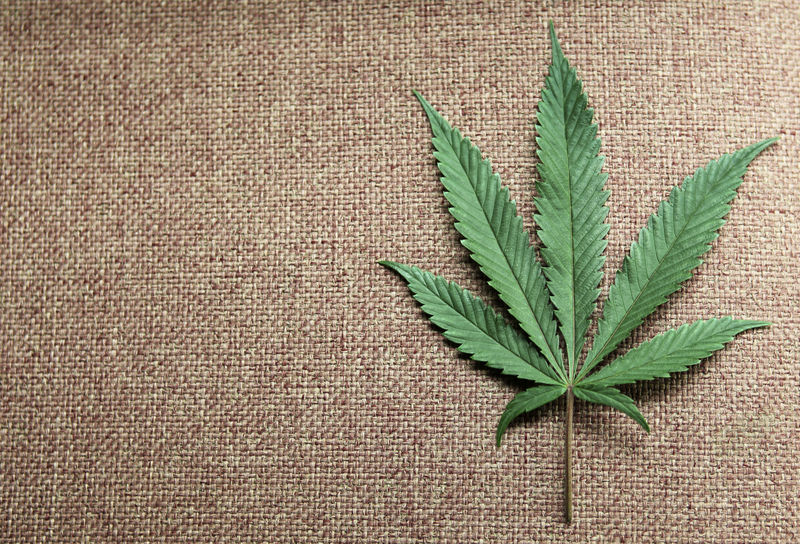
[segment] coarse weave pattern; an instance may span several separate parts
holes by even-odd
[[[800,366],[797,347],[800,334],[800,19],[796,0],[768,2],[534,2],[370,3],[2,2],[0,15],[0,539],[7,542],[675,542],[792,542],[800,539]],[[671,187],[712,158],[776,134],[782,140],[754,160],[719,238],[693,280],[635,332],[635,342],[686,321],[723,315],[773,321],[772,328],[745,333],[726,350],[676,378],[626,387],[654,429],[648,436],[630,419],[605,407],[575,404],[575,523],[563,523],[563,399],[513,424],[499,450],[492,439],[499,416],[520,385],[465,359],[426,321],[400,278],[375,262],[386,258],[431,269],[497,303],[457,240],[431,153],[430,128],[410,89],[417,89],[492,160],[532,229],[535,113],[550,56],[546,22],[553,18],[565,53],[582,78],[599,127],[610,193],[604,293],[636,233]]]

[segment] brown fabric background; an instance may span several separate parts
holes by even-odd
[[[319,3],[225,4],[7,3],[0,10],[0,372],[0,536],[8,542],[568,542],[790,542],[799,539],[799,308],[800,20],[797,2],[697,3],[503,3]],[[549,56],[546,20],[553,17],[566,54],[582,77],[600,127],[611,193],[605,289],[639,228],[672,186],[712,157],[772,135],[783,139],[753,162],[719,240],[693,280],[636,332],[636,341],[691,319],[725,315],[772,320],[772,328],[745,334],[723,353],[679,377],[627,388],[654,429],[648,436],[624,415],[577,403],[575,467],[576,523],[566,527],[561,512],[563,401],[513,425],[501,450],[492,444],[496,421],[517,387],[463,358],[428,324],[399,278],[375,264],[382,257],[430,268],[492,299],[453,230],[431,155],[427,122],[409,90],[417,88],[492,159],[531,227],[534,156],[532,123]]]

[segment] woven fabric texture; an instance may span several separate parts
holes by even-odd
[[[800,19],[796,0],[779,2],[525,2],[371,3],[2,2],[0,21],[0,541],[29,542],[791,542],[800,540],[800,363],[798,357],[800,290]],[[375,263],[386,258],[431,269],[496,302],[459,242],[438,181],[426,118],[410,91],[416,88],[491,159],[531,229],[535,172],[534,114],[549,60],[546,20],[553,19],[565,53],[582,78],[599,127],[610,193],[604,293],[637,232],[670,188],[712,158],[772,135],[782,139],[753,162],[718,240],[693,279],[638,329],[623,348],[689,320],[723,315],[772,321],[772,328],[745,333],[726,350],[676,378],[626,388],[652,426],[649,436],[618,411],[577,402],[575,420],[575,523],[562,521],[564,400],[517,421],[498,450],[492,437],[500,414],[519,386],[462,357],[424,318],[400,278]]]

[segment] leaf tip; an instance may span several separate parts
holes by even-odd
[[[752,321],[749,328],[753,329],[758,328],[768,327],[772,326],[772,323],[767,321]]]
[[[552,59],[555,63],[558,59],[563,58],[563,53],[560,46],[557,36],[555,32],[553,21],[549,19],[549,34],[551,43],[552,51]]]
[[[745,148],[750,161],[763,151],[778,141],[779,141],[779,137],[772,137],[753,144],[747,148]]]
[[[766,146],[770,146],[780,140],[780,136],[774,136],[776,137],[769,138],[763,141],[763,142]]]
[[[506,429],[508,425],[506,422],[505,426],[503,421],[502,420],[498,426],[496,433],[496,446],[498,449],[501,445],[502,439],[504,435]]]
[[[425,112],[426,116],[427,116],[435,137],[438,133],[439,127],[442,123],[447,124],[441,116],[425,98],[416,90],[412,89],[412,92],[419,102]]]
[[[496,432],[496,446],[499,448],[501,445],[502,439],[506,431],[517,414],[513,414],[509,411],[507,406],[499,421]]]
[[[420,103],[426,111],[431,107],[430,103],[426,100],[420,92],[412,88],[412,92],[415,97]]]
[[[400,264],[390,260],[380,260],[376,262],[378,264],[396,272],[400,272]]]

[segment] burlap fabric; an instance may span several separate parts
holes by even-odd
[[[800,210],[798,132],[800,121],[800,19],[797,1],[731,3],[310,3],[7,3],[0,7],[0,371],[0,534],[6,542],[793,542],[800,537],[798,338]],[[492,441],[497,418],[519,387],[461,357],[424,318],[400,279],[375,263],[381,257],[426,267],[495,300],[457,241],[431,154],[428,125],[410,90],[418,89],[491,158],[532,228],[535,109],[549,58],[546,19],[553,18],[566,54],[582,77],[599,125],[611,193],[605,289],[639,228],[672,185],[717,155],[777,134],[783,139],[754,161],[713,250],[686,288],[636,331],[636,342],[684,321],[727,314],[775,322],[770,329],[746,333],[721,354],[677,378],[627,388],[654,429],[648,436],[629,419],[606,408],[576,404],[575,523],[566,527],[561,510],[563,401],[518,421],[499,450]]]

